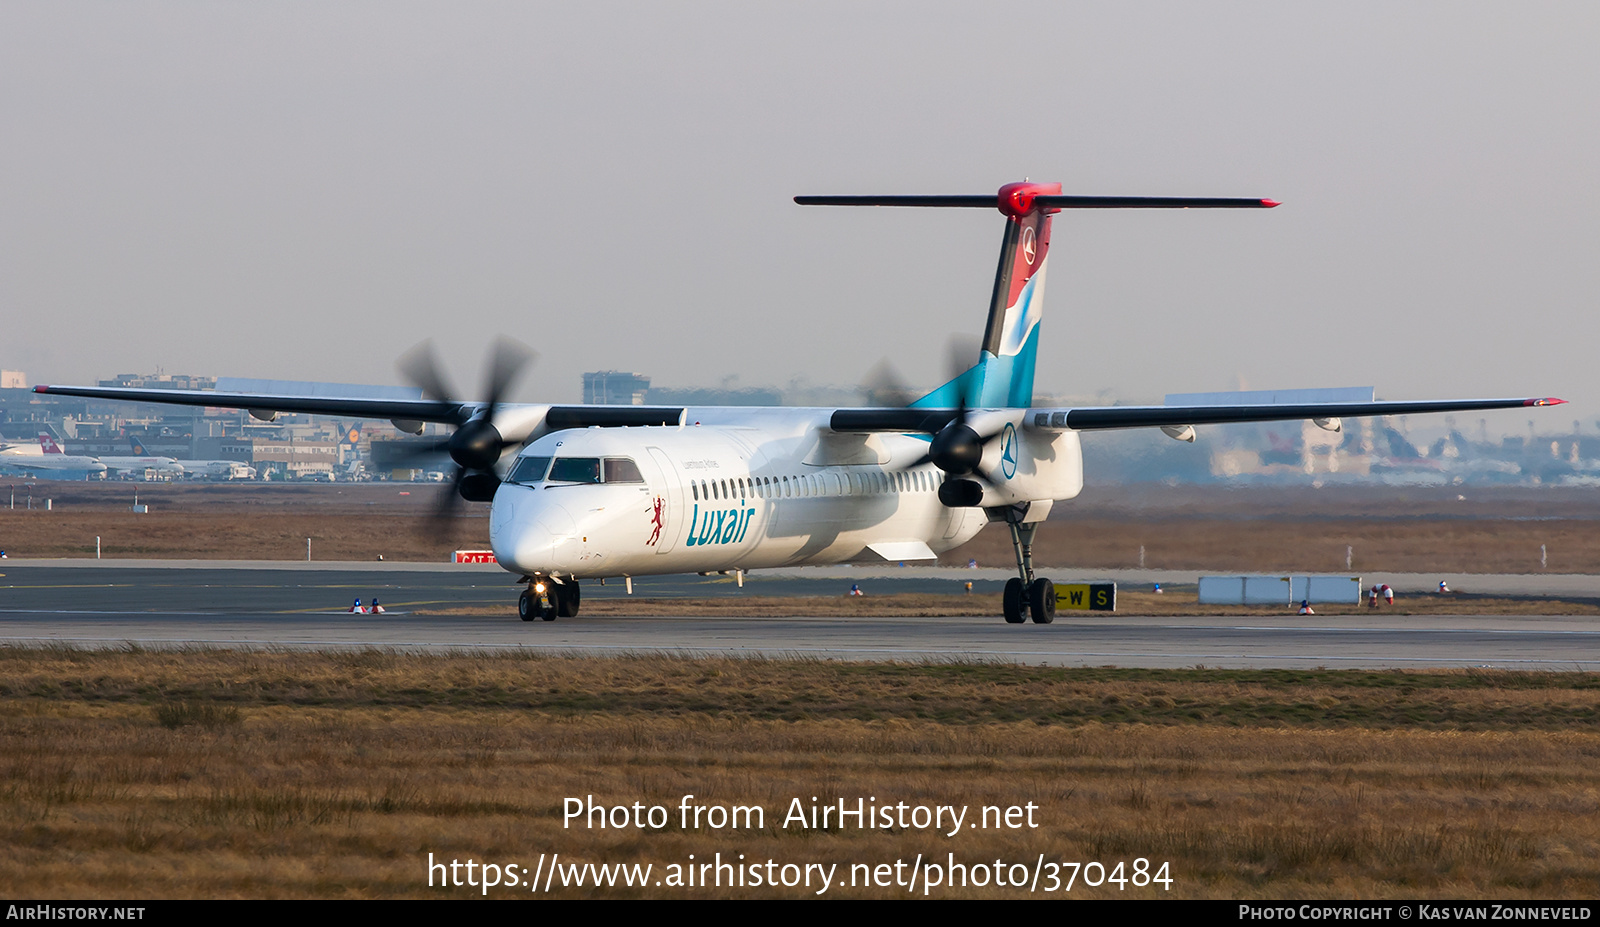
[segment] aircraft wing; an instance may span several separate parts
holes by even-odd
[[[481,413],[487,404],[476,402],[447,402],[425,399],[384,399],[192,390],[38,385],[32,389],[36,393],[134,402],[245,409],[257,414],[278,412],[336,415],[407,422],[428,422],[462,425]],[[683,419],[683,407],[623,406],[575,406],[548,406],[542,421],[551,429],[597,426],[631,426],[677,424]]]
[[[474,403],[442,402],[424,399],[380,399],[238,393],[207,390],[147,389],[119,387],[87,387],[40,385],[33,388],[36,393],[145,403],[234,408],[265,412],[287,412],[336,415],[342,414],[374,419],[388,419],[459,424],[469,419],[477,407]]]
[[[1085,431],[1151,427],[1180,428],[1191,425],[1298,420],[1332,420],[1343,418],[1550,406],[1567,402],[1557,398],[1514,398],[1410,401],[1351,401],[1199,404],[1058,408],[1029,408],[1021,424],[1033,429]],[[830,427],[834,432],[867,432],[936,433],[963,415],[960,410],[913,408],[859,408],[838,410],[832,413]]]
[[[1024,419],[1026,427],[1078,431],[1292,420],[1328,420],[1344,418],[1551,406],[1567,402],[1557,398],[1511,398],[1507,399],[1487,399],[1249,404],[1133,406],[1044,409],[1029,409]]]

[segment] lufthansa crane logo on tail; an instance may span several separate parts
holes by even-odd
[[[1036,259],[1037,252],[1036,231],[1029,225],[1023,229],[1021,237],[1021,247],[1022,253],[1028,265],[1033,265]]]
[[[1002,443],[1002,453],[1000,463],[1001,472],[1005,479],[1009,480],[1013,478],[1017,469],[1017,452],[1016,431],[1012,423],[1007,423],[1004,429]]]

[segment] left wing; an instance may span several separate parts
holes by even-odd
[[[1550,406],[1562,404],[1567,400],[1553,398],[1514,398],[1416,401],[1327,402],[1240,405],[1179,405],[1028,409],[1023,424],[1030,428],[1081,431],[1150,427],[1179,428],[1192,425],[1297,420],[1329,421],[1346,417],[1360,417]]]
[[[1296,420],[1332,421],[1345,417],[1359,417],[1551,406],[1567,402],[1558,398],[1458,399],[1454,400],[1216,404],[1066,408],[1029,408],[1023,417],[1022,426],[1033,429],[1084,431],[1152,427],[1179,429],[1191,425]],[[962,416],[961,410],[908,408],[837,409],[831,417],[830,428],[836,432],[938,432]]]

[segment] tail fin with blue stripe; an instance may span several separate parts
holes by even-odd
[[[1023,182],[1003,185],[996,195],[890,195],[796,196],[795,201],[802,205],[998,208],[1007,221],[982,350],[972,367],[910,405],[915,408],[1024,408],[1032,405],[1034,376],[1052,219],[1061,209],[1143,208],[1270,208],[1279,204],[1274,200],[1257,198],[1145,197],[1062,195],[1060,185]]]

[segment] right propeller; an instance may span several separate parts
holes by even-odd
[[[957,383],[958,404],[955,417],[933,435],[928,451],[913,462],[897,469],[908,470],[932,463],[945,474],[937,494],[941,502],[948,507],[972,507],[980,504],[985,485],[996,486],[995,482],[979,468],[988,445],[1003,435],[1003,429],[987,435],[980,434],[969,422],[966,384],[956,382],[973,368],[973,359],[981,359],[981,347],[976,339],[953,334],[948,345],[949,371],[948,383]],[[893,368],[885,360],[873,368],[864,387],[873,404],[901,407],[910,407],[917,393],[905,385]]]
[[[447,451],[457,466],[450,491],[441,498],[435,521],[443,522],[457,514],[461,500],[483,502],[492,500],[501,480],[493,470],[506,448],[520,442],[505,439],[494,421],[509,387],[519,373],[536,355],[529,347],[501,335],[493,345],[486,387],[487,397],[477,412],[461,423],[449,438],[417,449],[417,455]],[[431,341],[424,341],[401,358],[399,364],[402,373],[423,391],[428,398],[445,403],[457,403],[440,367]],[[464,413],[474,407],[470,404],[462,404]]]
[[[968,410],[964,401],[958,408],[956,417],[935,434],[926,453],[903,469],[912,469],[931,462],[945,474],[938,490],[938,499],[948,507],[973,507],[980,504],[985,485],[995,486],[995,481],[979,468],[988,445],[1004,433],[1003,429],[983,436],[968,423]]]

